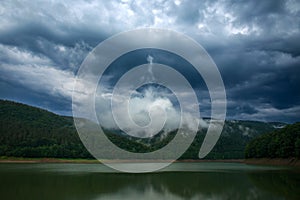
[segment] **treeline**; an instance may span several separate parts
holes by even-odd
[[[27,157],[44,157],[67,158],[93,158],[83,145],[78,135],[71,117],[60,116],[45,110],[22,104],[9,101],[0,100],[0,156]],[[205,159],[235,159],[244,158],[244,150],[247,143],[262,133],[275,130],[274,124],[260,122],[242,121],[226,121],[221,137],[214,148]],[[159,149],[168,144],[176,135],[176,131],[165,133],[161,132],[151,138],[143,139],[128,136],[123,134],[119,131],[105,130],[107,137],[115,144],[121,148],[128,151],[141,153],[154,151]],[[180,159],[198,159],[198,153],[207,130],[204,129],[199,131],[191,145],[186,152],[182,155]]]
[[[72,158],[93,158],[93,156],[86,150],[79,137],[73,122],[73,118],[71,117],[60,116],[42,109],[10,101],[0,100],[0,156],[19,157],[35,157]],[[121,148],[133,152],[150,152],[159,149],[167,144],[175,135],[171,133],[165,136],[164,139],[160,139],[163,133],[158,134],[150,139],[140,139],[127,136],[121,133],[115,133],[105,129],[106,136],[115,144]]]
[[[245,155],[246,158],[290,158],[295,157],[300,158],[300,122],[290,125],[288,125],[282,129],[277,130],[260,136],[254,139],[246,146]]]
[[[91,157],[82,144],[78,137],[73,124],[73,119],[70,117],[63,117],[49,112],[45,110],[9,101],[1,101],[0,106],[0,155],[3,156],[26,157],[45,157],[68,158],[89,158]]]

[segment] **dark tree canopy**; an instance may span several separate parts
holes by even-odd
[[[37,108],[22,104],[9,101],[0,100],[0,156],[27,157],[44,157],[67,158],[93,158],[85,148],[81,142],[75,128],[72,117],[60,116],[42,109]],[[270,123],[247,121],[226,121],[222,134],[215,147],[206,158],[209,159],[235,159],[244,158],[244,151],[246,144],[254,138],[264,133],[275,130],[275,127],[282,124],[274,123]],[[143,139],[131,137],[117,130],[105,130],[107,137],[115,144],[121,148],[133,152],[150,152],[161,148],[170,142],[176,134],[177,130],[167,133],[160,132],[151,138]],[[189,149],[182,155],[181,159],[198,159],[198,153],[207,129],[203,129],[199,131]],[[287,146],[283,153],[289,152],[291,148]],[[300,141],[294,141],[299,150]],[[290,140],[284,140],[287,142]]]
[[[288,125],[282,129],[277,130],[260,136],[254,139],[246,146],[245,155],[246,158],[290,158],[295,157],[300,158],[300,122],[290,125]]]

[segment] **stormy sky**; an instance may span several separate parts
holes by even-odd
[[[136,28],[151,27],[171,29],[185,34],[194,39],[202,45],[210,55],[216,64],[222,76],[225,85],[227,96],[227,119],[235,119],[292,122],[300,121],[300,96],[299,92],[300,76],[300,1],[293,0],[281,1],[266,0],[262,1],[216,1],[180,0],[136,1],[132,0],[112,1],[94,1],[90,0],[82,1],[12,1],[0,1],[0,98],[12,100],[44,108],[59,114],[71,115],[71,108],[72,92],[76,74],[82,62],[88,53],[100,42],[115,34]],[[168,58],[167,54],[152,53],[153,61],[162,61]],[[143,62],[147,63],[148,54],[140,53],[144,58]],[[200,105],[204,105],[200,110],[205,113],[205,100]],[[136,58],[131,61],[136,63]]]

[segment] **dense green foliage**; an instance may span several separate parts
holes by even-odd
[[[85,158],[90,156],[81,143],[73,125],[73,119],[70,117],[62,117],[41,109],[21,104],[8,101],[1,101],[0,106],[0,128],[1,132],[0,137],[0,155],[4,156],[27,157],[50,157],[73,158],[80,157]]]
[[[254,139],[246,146],[245,155],[246,158],[288,158],[295,157],[300,158],[300,122],[290,125],[288,125],[282,129],[277,130],[260,136]]]
[[[46,157],[69,158],[92,158],[81,142],[75,128],[71,117],[60,116],[44,110],[26,105],[9,101],[0,100],[0,156],[29,157]],[[222,134],[215,147],[206,158],[209,159],[236,159],[244,157],[244,148],[249,141],[265,132],[269,132],[275,130],[274,126],[282,124],[247,121],[227,121],[224,127]],[[120,131],[106,130],[105,133],[110,140],[121,148],[133,152],[150,152],[159,149],[167,144],[175,137],[176,131],[165,133],[161,132],[151,138],[143,139],[132,137],[121,133]],[[197,134],[192,144],[180,159],[198,159],[198,153],[205,135],[207,129],[202,129]],[[300,141],[295,141],[295,145],[300,146]]]
[[[268,123],[253,121],[241,121],[234,120],[230,121],[226,121],[221,136],[213,149],[205,158],[208,159],[240,159],[244,158],[244,152],[246,144],[254,138],[266,132],[269,132],[275,129],[276,126],[282,126],[282,123]],[[182,158],[187,159],[191,159],[197,158],[198,154],[200,148],[206,132],[206,129],[199,131],[199,132],[191,146],[185,153]]]
[[[68,158],[92,158],[92,157],[82,144],[77,133],[71,117],[60,116],[45,110],[14,102],[0,100],[0,156],[29,157],[45,157]],[[133,152],[150,152],[160,148],[168,143],[173,138],[173,134],[168,134],[163,141],[158,138],[162,133],[157,135],[149,140],[144,140],[138,141],[137,139],[107,130],[105,132],[109,139],[123,149]]]

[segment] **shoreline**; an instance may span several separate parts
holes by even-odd
[[[278,166],[282,166],[295,167],[299,168],[300,166],[300,160],[296,158],[251,158],[249,159],[245,159],[244,163],[246,164],[253,165],[261,165]]]
[[[0,163],[70,163],[77,164],[93,164],[102,163],[102,162],[95,159],[76,159],[69,158],[71,159],[65,158],[33,158],[13,157],[0,157]],[[209,162],[213,162],[234,163],[244,163],[244,159],[231,159],[205,160],[201,160],[186,159],[182,160],[177,160],[173,162],[186,163],[190,163]],[[169,162],[169,160],[121,160],[117,159],[113,160],[108,160],[104,159],[101,161],[109,163],[141,163],[162,162]]]
[[[14,157],[1,157],[0,159],[0,163],[76,163],[80,164],[99,163],[99,161],[94,159],[80,159],[56,158],[32,158]]]
[[[253,158],[249,159],[221,159],[213,160],[209,159],[205,160],[195,160],[191,159],[177,160],[173,162],[180,163],[205,163],[210,162],[221,163],[219,162],[226,163],[243,163],[249,165],[256,165],[275,166],[279,166],[300,167],[300,160],[296,158],[291,158],[287,159],[277,158],[272,159],[268,158]],[[79,159],[65,158],[34,158],[12,157],[0,157],[0,163],[16,163],[14,164],[21,163],[60,163],[83,164],[97,164],[102,162],[95,159],[83,159],[77,158]],[[104,159],[101,161],[108,163],[138,163],[165,162],[169,162],[169,160],[121,160],[117,159],[113,160],[108,160]]]

